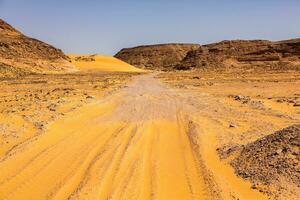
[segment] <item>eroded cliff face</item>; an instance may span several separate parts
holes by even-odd
[[[8,24],[4,21],[0,19],[0,76],[5,77],[8,75],[13,76],[23,75],[25,73],[42,73],[63,72],[74,71],[75,69],[71,63],[69,59],[61,50],[54,47],[50,45],[35,39],[27,37]],[[11,73],[6,74],[7,70]]]
[[[200,46],[201,45],[178,46],[180,45],[160,45],[146,46],[124,49],[119,52],[116,57],[122,60],[138,67],[144,67],[154,69],[165,69],[169,70],[176,69],[180,70],[197,69],[224,69],[233,68],[254,69],[273,69],[277,70],[286,69],[299,69],[300,59],[300,39],[293,39],[284,41],[274,42],[263,40],[240,40],[224,41],[217,43]]]
[[[176,67],[177,69],[208,68],[218,69],[234,67],[253,68],[278,69],[295,69],[299,67],[300,45],[300,39],[295,39],[293,40],[274,42],[263,40],[243,40],[223,41],[219,43],[205,45],[193,51],[190,51],[180,64]]]
[[[198,49],[201,46],[197,44],[159,44],[161,45],[156,45],[140,46],[132,48],[127,48],[123,49],[115,55],[115,57],[137,67],[149,69],[172,69],[176,67],[182,60],[187,54],[190,51]]]

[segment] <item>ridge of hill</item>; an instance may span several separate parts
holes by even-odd
[[[123,49],[114,56],[137,67],[144,67],[154,69],[177,70],[202,69],[233,69],[240,68],[246,70],[257,69],[288,70],[300,70],[300,39],[287,40],[274,42],[266,40],[227,40],[216,43],[204,45],[192,44],[187,45],[183,44],[166,44],[141,46]]]
[[[36,39],[31,38],[24,35],[13,27],[1,19],[0,20],[0,77],[12,77],[21,75],[25,73],[47,73],[68,72],[76,70],[71,63],[69,58],[60,50],[50,45]]]
[[[141,68],[150,69],[165,69],[163,68],[171,69],[176,67],[182,60],[186,56],[189,51],[198,49],[201,46],[197,44],[178,44],[175,43],[171,44],[147,45],[130,48],[125,48],[116,54],[115,57],[137,67]]]

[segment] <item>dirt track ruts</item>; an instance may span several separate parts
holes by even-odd
[[[263,195],[257,191],[250,188],[250,184],[235,176],[231,168],[220,161],[216,153],[215,146],[214,131],[210,125],[216,121],[206,116],[198,116],[193,107],[195,102],[192,94],[182,93],[178,90],[167,87],[151,74],[137,76],[127,87],[110,96],[101,99],[95,103],[80,108],[62,117],[49,126],[45,133],[32,140],[5,157],[0,163],[0,199],[236,199],[265,199]]]

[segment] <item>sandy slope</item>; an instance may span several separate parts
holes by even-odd
[[[250,188],[250,183],[236,177],[232,169],[220,161],[216,153],[216,128],[214,119],[205,112],[212,109],[205,104],[208,98],[204,93],[197,97],[192,94],[168,88],[151,74],[138,76],[134,81],[125,88],[114,94],[89,105],[80,108],[60,118],[50,125],[45,133],[16,148],[0,160],[0,199],[239,199],[266,199],[263,195],[257,191]],[[201,110],[200,114],[195,110]]]
[[[142,72],[143,70],[137,68],[129,64],[111,56],[99,55],[89,55],[69,54],[71,55],[67,55],[71,58],[73,64],[80,70],[83,71],[107,71],[109,72],[113,71],[120,72]],[[90,58],[94,59],[92,61],[84,60],[77,60],[75,59],[79,57],[84,58]]]

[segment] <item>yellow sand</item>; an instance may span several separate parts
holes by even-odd
[[[216,130],[205,117],[201,118],[196,115],[195,123],[202,127],[203,133],[199,132],[195,133],[188,131],[189,124],[187,116],[192,114],[185,102],[185,95],[168,89],[151,75],[145,75],[138,78],[120,92],[78,109],[60,118],[50,125],[46,131],[34,140],[18,149],[13,154],[3,158],[0,163],[0,199],[24,200],[31,199],[99,199],[103,200],[110,199],[170,199],[174,200],[197,199],[216,199],[216,195],[223,199],[250,199],[265,199],[264,195],[250,188],[250,183],[236,177],[231,168],[219,161],[215,148],[215,134]],[[199,141],[191,139],[195,134],[200,134]],[[206,178],[211,176],[211,180]]]
[[[112,56],[100,55],[91,55],[69,54],[71,55],[67,55],[71,58],[73,64],[80,70],[83,71],[96,71],[115,72],[142,72],[143,70],[135,67]],[[92,57],[96,60],[94,61],[75,61],[75,58],[80,56],[83,57]]]
[[[199,120],[198,123],[201,124],[201,128],[206,132],[201,134],[200,148],[204,161],[209,169],[214,175],[214,178],[219,187],[223,188],[221,196],[225,199],[232,199],[232,192],[241,199],[256,199],[263,200],[263,199],[267,200],[268,198],[264,197],[260,192],[254,190],[250,190],[251,186],[251,183],[244,180],[235,176],[233,168],[226,164],[222,162],[216,152],[216,136],[219,129],[217,125],[218,123],[207,119],[200,116],[197,120]]]

